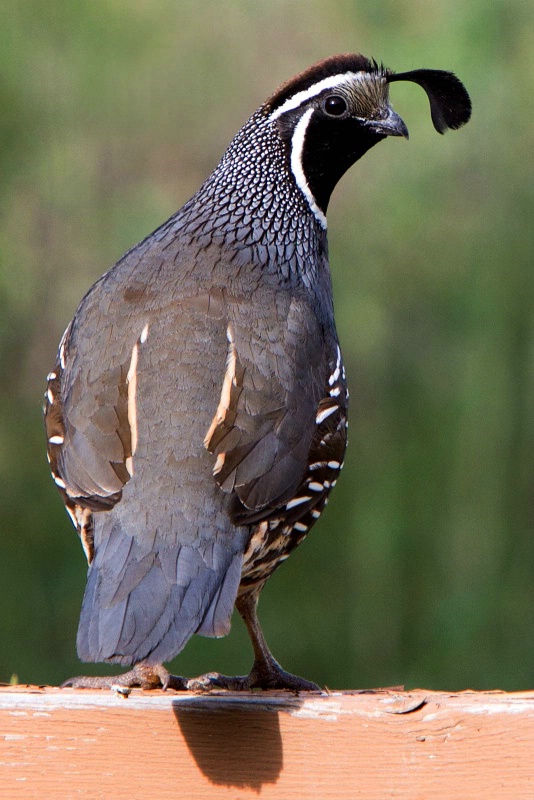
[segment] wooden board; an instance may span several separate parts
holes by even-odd
[[[107,691],[22,687],[0,688],[0,799],[112,798],[116,800],[207,800],[253,798],[377,800],[534,800],[534,693],[458,693],[382,690],[372,693],[338,692],[295,696],[284,693],[218,694],[202,695],[133,691],[128,699]]]

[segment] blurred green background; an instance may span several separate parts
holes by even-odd
[[[339,52],[360,51],[399,71],[420,67],[451,69],[461,77],[472,95],[474,115],[466,129],[440,137],[432,129],[425,92],[413,84],[394,84],[391,100],[410,128],[411,140],[387,140],[367,155],[340,183],[329,210],[330,246],[338,325],[351,389],[350,447],[344,472],[325,515],[300,550],[272,578],[262,596],[260,614],[269,644],[285,668],[333,687],[420,685],[436,688],[531,688],[534,682],[534,501],[533,140],[534,8],[520,0],[373,0],[218,0],[46,0],[9,0],[3,11],[0,38],[0,679],[52,684],[79,672],[105,673],[103,666],[81,667],[75,655],[75,635],[87,568],[82,551],[48,473],[41,419],[42,391],[62,332],[86,289],[122,254],[177,209],[212,170],[236,130],[279,83],[320,58]],[[171,667],[187,676],[214,669],[235,673],[249,671],[252,651],[238,617],[230,636],[219,642],[195,637]]]

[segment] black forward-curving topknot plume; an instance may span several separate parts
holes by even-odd
[[[451,72],[439,70],[420,69],[407,72],[387,75],[388,83],[399,81],[410,81],[418,84],[424,89],[430,102],[431,116],[435,129],[442,134],[449,129],[458,129],[469,121],[471,114],[471,102],[468,94],[462,82]]]

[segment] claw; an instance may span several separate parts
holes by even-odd
[[[124,698],[128,698],[131,692],[131,689],[127,687],[115,684],[110,687],[112,691],[116,692],[118,694]]]

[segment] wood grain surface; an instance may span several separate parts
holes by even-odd
[[[428,691],[379,690],[372,692],[337,692],[296,696],[285,693],[216,694],[202,695],[134,690],[127,699],[113,692],[30,687],[0,687],[0,799],[113,798],[117,800],[173,799],[264,798],[400,800],[534,800],[534,692],[447,693]]]

